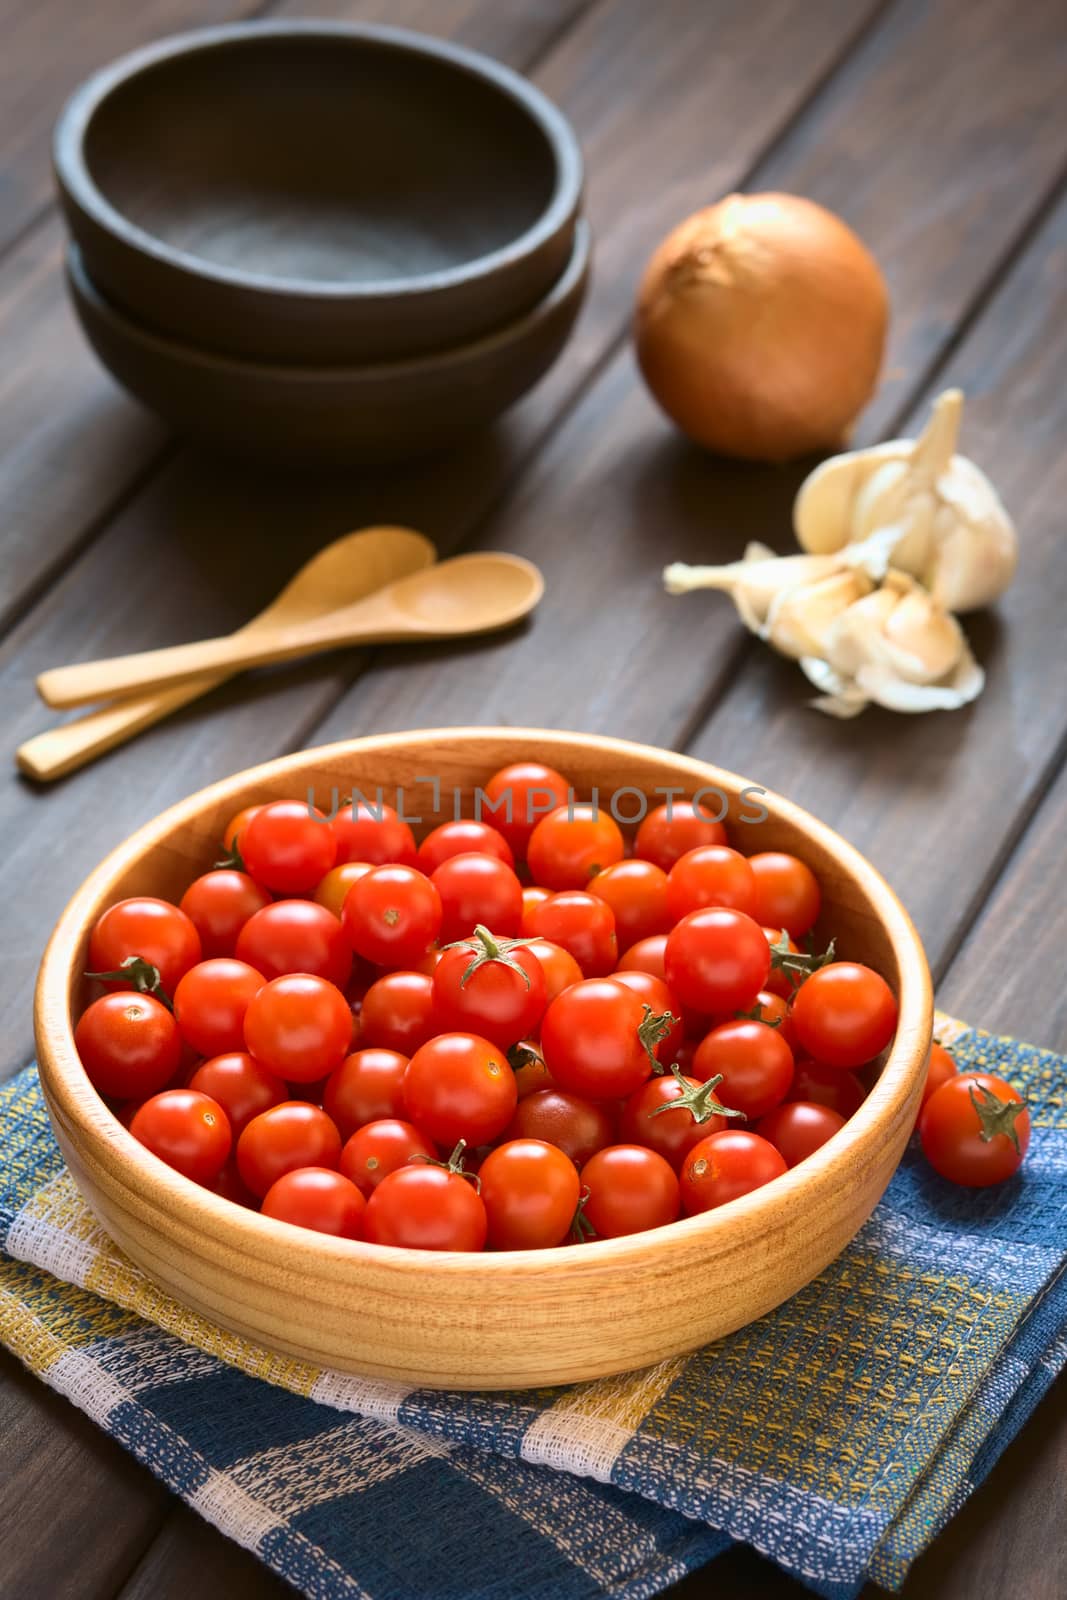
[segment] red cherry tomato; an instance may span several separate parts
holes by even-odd
[[[342,916],[344,930],[353,949],[367,960],[395,969],[403,968],[420,959],[442,928],[442,903],[434,883],[418,870],[407,866],[383,865],[373,869],[357,881],[346,896]]]
[[[792,1026],[791,1012],[787,999],[768,988],[760,991],[749,1011],[756,1014],[754,1020],[762,1021],[768,1026],[773,1027],[795,1053],[795,1038]]]
[[[351,861],[338,864],[327,872],[316,888],[313,898],[315,903],[331,913],[340,922],[342,917],[344,902],[351,887],[373,867],[371,863]]]
[[[828,1106],[808,1101],[793,1101],[780,1104],[760,1120],[755,1131],[770,1142],[781,1154],[788,1167],[793,1167],[820,1148],[838,1131],[845,1126],[845,1117]]]
[[[226,826],[223,837],[223,845],[226,852],[240,851],[241,840],[246,826],[256,814],[265,807],[262,803],[248,806],[243,808],[232,817]]]
[[[150,897],[132,897],[117,903],[102,914],[91,932],[88,957],[88,969],[95,974],[119,970],[131,957],[140,957],[158,970],[162,989],[168,997],[172,997],[179,981],[202,957],[199,935],[190,918],[175,905]],[[108,979],[106,985],[109,990],[128,990],[132,985],[125,979]]]
[[[665,978],[671,991],[682,1004],[707,1014],[729,1013],[749,1008],[760,990],[765,987],[770,968],[770,949],[760,927],[742,912],[727,908],[708,908],[691,912],[679,921],[667,937],[664,962]]]
[[[634,848],[635,856],[652,862],[668,873],[679,858],[691,850],[703,846],[727,845],[727,834],[722,822],[715,820],[703,807],[694,807],[692,801],[680,799],[655,807],[642,821],[637,831]]]
[[[733,1020],[714,1027],[705,1037],[696,1051],[693,1062],[693,1073],[702,1082],[721,1073],[724,1080],[717,1091],[722,1105],[741,1111],[750,1119],[762,1118],[784,1099],[793,1081],[794,1061],[789,1046],[776,1030],[756,1021]]]
[[[524,1139],[540,1140],[559,1148],[579,1168],[599,1150],[612,1143],[616,1138],[615,1119],[605,1104],[593,1102],[553,1087],[537,1091],[520,1100],[504,1136],[507,1140]]]
[[[617,971],[612,975],[614,980],[623,984],[633,992],[659,1016],[671,1016],[675,1019],[658,1044],[654,1046],[653,1053],[656,1059],[662,1066],[669,1068],[675,1061],[684,1038],[685,1028],[681,1010],[664,981],[644,971]]]
[[[891,1040],[897,1023],[897,1003],[886,981],[870,968],[852,962],[835,962],[812,973],[800,986],[792,1005],[794,1033],[800,1048],[828,1066],[853,1069],[875,1058]]]
[[[352,951],[341,924],[331,912],[319,904],[302,898],[275,901],[254,914],[242,929],[237,941],[236,957],[260,971],[267,980],[294,972],[310,973],[324,978],[342,989],[348,983],[352,967]]]
[[[536,1031],[548,1000],[544,971],[537,956],[522,946],[511,946],[481,930],[472,938],[446,950],[435,968],[432,979],[435,1014],[441,1031],[476,1033],[505,1050],[525,1036]]]
[[[169,1089],[145,1101],[132,1118],[129,1131],[157,1157],[185,1176],[201,1184],[210,1184],[217,1178],[230,1152],[232,1139],[230,1126],[222,1107],[206,1095],[190,1089]]]
[[[613,971],[619,958],[613,911],[606,902],[587,892],[573,890],[556,893],[532,911],[529,920],[535,935],[560,946],[572,955],[586,977],[605,976]]]
[[[365,993],[359,1015],[359,1042],[362,1047],[379,1047],[399,1052],[409,1057],[437,1031],[433,1006],[432,978],[426,973],[399,971],[384,975],[372,984]]]
[[[773,951],[785,940],[787,950],[791,953],[797,953],[799,948],[782,927],[764,926],[762,930],[767,941],[772,950],[772,967],[767,979],[766,990],[787,1001],[791,1000],[796,991],[797,985],[789,972],[773,964]]]
[[[263,1215],[300,1227],[342,1238],[355,1239],[361,1237],[366,1201],[356,1186],[337,1171],[319,1167],[307,1167],[284,1174],[274,1183],[263,1198],[261,1209]]]
[[[517,1043],[509,1052],[509,1059],[513,1068],[518,1096],[520,1101],[532,1094],[556,1087],[541,1054],[539,1045],[533,1039],[525,1039]]]
[[[367,1198],[384,1178],[417,1158],[437,1161],[437,1147],[411,1123],[395,1117],[373,1120],[359,1128],[348,1139],[340,1156],[340,1169]]]
[[[652,1064],[641,1035],[650,1035],[646,1020],[649,1015],[639,996],[614,978],[588,979],[562,992],[547,1009],[542,1024],[541,1044],[545,1062],[554,1079],[563,1089],[595,1099],[614,1098],[630,1094],[652,1074]]]
[[[752,917],[756,902],[756,881],[751,866],[745,857],[725,846],[711,845],[691,850],[677,860],[670,870],[667,885],[667,904],[670,922],[676,922],[689,913],[705,907],[728,907]]]
[[[533,885],[523,887],[523,908],[519,931],[522,937],[529,937],[535,934],[531,919],[537,906],[542,904],[551,897],[552,891],[541,886]]]
[[[957,1066],[951,1054],[935,1040],[931,1045],[926,1077],[922,1093],[921,1103],[922,1107],[942,1085],[956,1076]]]
[[[237,1141],[236,1160],[241,1179],[252,1193],[261,1199],[276,1181],[287,1172],[310,1166],[337,1168],[341,1153],[341,1140],[335,1124],[323,1110],[305,1102],[287,1101],[261,1112],[247,1124]]]
[[[372,1242],[407,1248],[453,1251],[481,1251],[487,1237],[487,1218],[484,1206],[470,1179],[443,1167],[420,1163],[403,1166],[381,1181],[369,1199],[364,1226],[364,1238]]]
[[[390,864],[414,866],[416,859],[416,845],[410,826],[399,817],[395,809],[385,804],[358,800],[339,809],[331,824],[336,844],[336,859],[338,864],[357,862],[378,865]]]
[[[624,1102],[619,1121],[619,1138],[627,1143],[642,1145],[656,1151],[678,1171],[689,1151],[705,1137],[726,1127],[726,1118],[713,1114],[698,1122],[691,1111],[685,1105],[663,1112],[660,1107],[673,1106],[688,1091],[700,1091],[701,1079],[685,1076],[681,1082],[675,1075],[662,1075],[650,1079]]]
[[[323,1096],[323,1108],[336,1124],[342,1137],[347,1139],[361,1126],[383,1119],[401,1117],[403,1110],[403,1082],[408,1063],[408,1056],[390,1049],[371,1047],[358,1050],[349,1055],[326,1081]]]
[[[352,1013],[344,996],[335,986],[311,974],[290,974],[270,981],[252,998],[244,1018],[244,1036],[247,1049],[259,1061],[290,1083],[313,1083],[331,1073],[348,1054],[353,1030]]]
[[[983,1073],[956,1074],[935,1091],[921,1111],[919,1131],[924,1156],[941,1176],[964,1187],[985,1187],[1004,1181],[1019,1169],[1030,1143],[1030,1119],[1023,1100],[1014,1087],[998,1077]]]
[[[517,936],[523,910],[522,886],[513,869],[494,856],[469,853],[450,857],[433,872],[431,880],[440,896],[442,908],[440,943],[444,945],[471,936],[480,923],[501,937]]]
[[[613,910],[619,949],[624,950],[642,940],[668,931],[673,922],[667,907],[667,875],[652,862],[634,858],[619,861],[591,878],[588,884],[588,892],[606,902]]]
[[[174,1015],[182,1036],[201,1056],[212,1056],[241,1049],[244,1042],[244,1018],[252,998],[263,988],[265,980],[262,974],[243,961],[232,958],[221,957],[204,961],[191,968],[180,981],[174,993]]]
[[[234,1051],[218,1055],[202,1063],[190,1078],[188,1087],[207,1095],[221,1105],[231,1126],[233,1137],[237,1139],[254,1116],[289,1099],[285,1082],[244,1051]]]
[[[559,1148],[535,1139],[515,1139],[500,1145],[489,1153],[479,1168],[480,1190],[488,1221],[488,1242],[494,1249],[511,1250],[550,1248],[564,1243],[574,1218],[580,1195],[579,1175],[572,1161]]]
[[[582,970],[571,953],[552,941],[534,936],[526,947],[531,954],[535,955],[542,967],[546,983],[546,996],[549,1003],[564,989],[581,980],[583,976]]]
[[[218,1175],[207,1187],[215,1194],[238,1205],[253,1209],[258,1209],[259,1199],[246,1187],[240,1175],[232,1152]]]
[[[607,1147],[596,1153],[581,1169],[581,1189],[585,1193],[584,1218],[599,1238],[618,1237],[665,1225],[676,1220],[679,1214],[679,1182],[670,1164],[660,1155],[644,1146],[621,1144]]]
[[[527,851],[528,866],[536,882],[555,890],[585,889],[591,877],[624,858],[625,842],[617,823],[607,812],[586,803],[560,806],[539,821],[530,838]]]
[[[484,818],[507,842],[516,858],[525,859],[530,837],[538,821],[545,815],[567,801],[570,793],[568,782],[561,774],[544,764],[533,762],[520,762],[502,768],[489,779],[484,791],[486,803]]]
[[[640,940],[626,951],[618,962],[617,973],[624,971],[642,971],[665,980],[665,955],[667,935],[662,934]]]
[[[143,1099],[161,1090],[177,1072],[181,1062],[181,1041],[173,1015],[153,997],[124,991],[105,995],[91,1004],[79,1019],[74,1036],[76,1049],[91,1083],[102,1096]]]
[[[682,1205],[687,1215],[694,1215],[730,1202],[764,1185],[787,1171],[786,1159],[767,1139],[746,1130],[727,1129],[703,1140],[690,1151],[683,1165],[680,1180]]]
[[[752,914],[761,924],[783,927],[793,939],[802,938],[815,925],[821,906],[821,892],[817,879],[807,864],[790,854],[782,852],[762,852],[749,857],[749,864],[756,878],[756,904]]]
[[[504,1053],[487,1039],[468,1032],[451,1032],[437,1035],[412,1055],[404,1081],[404,1100],[406,1117],[443,1148],[451,1149],[459,1139],[474,1147],[494,1141],[508,1125],[517,1105],[517,1090],[513,1073]]]
[[[426,835],[418,847],[416,865],[429,876],[446,860],[461,854],[482,854],[496,857],[510,867],[515,866],[513,853],[503,834],[485,822],[471,819],[458,819],[443,823]]]
[[[813,1102],[829,1107],[846,1119],[853,1115],[866,1098],[866,1092],[860,1080],[851,1072],[826,1066],[806,1058],[797,1058],[795,1065],[794,1079],[788,1096],[789,1101]]]
[[[332,830],[324,815],[305,801],[284,800],[271,803],[258,810],[243,829],[240,848],[248,871],[255,880],[277,893],[295,896],[310,894],[335,863],[336,841]]]
[[[250,917],[271,902],[270,894],[245,873],[230,869],[217,869],[202,875],[191,884],[180,900],[180,910],[186,914],[198,930],[203,958],[234,955],[238,936]]]

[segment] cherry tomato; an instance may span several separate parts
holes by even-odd
[[[230,869],[218,869],[199,876],[186,890],[180,902],[180,910],[190,918],[200,937],[203,958],[234,955],[238,936],[250,917],[271,902],[270,894],[245,873]]]
[[[264,987],[265,980],[262,974],[243,961],[232,958],[220,957],[198,963],[183,976],[174,993],[174,1015],[182,1036],[201,1056],[212,1056],[241,1049],[244,1042],[244,1020],[250,1000]]]
[[[788,1171],[784,1156],[766,1139],[748,1130],[727,1129],[704,1139],[690,1151],[682,1167],[680,1182],[682,1205],[687,1215],[694,1215],[730,1202],[764,1185]]]
[[[633,992],[659,1016],[671,1016],[675,1019],[658,1044],[654,1046],[653,1053],[657,1061],[663,1066],[669,1068],[674,1062],[683,1042],[685,1027],[680,1008],[663,980],[645,972],[639,971],[617,971],[612,975],[614,980],[623,984]]]
[[[507,1140],[536,1139],[557,1146],[578,1168],[599,1150],[612,1143],[616,1137],[615,1118],[606,1106],[553,1087],[535,1092],[520,1100],[504,1136]]]
[[[830,1067],[806,1058],[796,1058],[793,1083],[788,1095],[788,1101],[814,1102],[829,1107],[846,1119],[855,1113],[866,1097],[866,1091],[858,1078],[852,1072]]]
[[[233,1137],[237,1139],[254,1116],[289,1099],[285,1082],[246,1052],[233,1051],[218,1055],[202,1063],[191,1076],[188,1087],[207,1095],[221,1105],[231,1126]]]
[[[351,1010],[342,993],[325,980],[310,974],[287,974],[266,984],[251,1000],[244,1018],[244,1037],[247,1048],[256,1059],[290,1083],[312,1083],[328,1075],[341,1063],[350,1048],[353,1026]]]
[[[230,1152],[232,1138],[230,1126],[222,1107],[208,1096],[197,1091],[185,1088],[165,1090],[145,1101],[132,1118],[129,1131],[157,1157],[185,1176],[201,1184],[209,1184],[217,1178]]]
[[[441,1031],[477,1033],[505,1051],[524,1036],[536,1031],[547,1003],[546,978],[538,957],[522,946],[512,946],[508,940],[498,941],[481,928],[474,937],[445,951],[432,976],[435,1015]]]
[[[564,989],[581,980],[583,973],[574,956],[560,945],[541,937],[532,937],[526,948],[532,954],[536,956],[542,967],[546,983],[546,996],[549,1003]]]
[[[625,851],[625,842],[619,826],[609,814],[590,804],[560,805],[538,822],[530,838],[527,851],[528,864],[535,881],[554,890],[585,889],[590,878],[623,858]]]
[[[484,792],[487,801],[485,820],[507,841],[516,858],[525,859],[530,836],[541,817],[568,801],[570,790],[567,779],[552,768],[538,762],[519,762],[501,769],[488,780]]]
[[[150,996],[123,991],[105,995],[86,1008],[74,1031],[75,1046],[90,1081],[101,1096],[144,1098],[162,1089],[179,1069],[182,1054],[181,1041],[174,1017],[161,1003]]]
[[[368,1197],[383,1179],[416,1158],[437,1160],[437,1147],[411,1123],[396,1117],[387,1117],[370,1122],[355,1130],[346,1142],[340,1157],[340,1170]]]
[[[520,1101],[533,1093],[556,1087],[541,1054],[539,1045],[533,1039],[526,1039],[519,1042],[509,1050],[509,1057],[515,1076],[517,1092]]]
[[[542,904],[552,896],[552,891],[542,886],[533,885],[523,887],[523,908],[519,931],[521,936],[526,937],[532,936],[535,931],[531,921],[536,907]]]
[[[287,1172],[308,1166],[337,1168],[341,1153],[341,1138],[334,1123],[323,1110],[305,1102],[287,1101],[261,1112],[246,1125],[237,1142],[236,1159],[241,1179],[256,1197],[262,1198],[276,1181]]]
[[[555,893],[532,911],[530,919],[534,934],[562,947],[572,955],[586,977],[605,976],[613,971],[617,963],[618,951],[614,914],[606,902],[587,892],[574,890]]]
[[[667,935],[661,934],[640,940],[626,951],[618,962],[617,972],[628,971],[642,971],[665,980],[665,955]]]
[[[248,871],[255,880],[275,892],[295,896],[312,893],[322,878],[335,865],[336,845],[334,834],[324,815],[305,801],[281,800],[266,805],[255,814],[243,829],[240,848]]]
[[[786,998],[768,988],[760,991],[756,996],[753,1006],[747,1009],[749,1013],[755,1013],[754,1020],[762,1021],[768,1026],[773,1027],[789,1046],[791,1050],[795,1050],[795,1037],[792,1026],[791,1012]]]
[[[421,958],[442,928],[442,903],[434,883],[417,869],[401,865],[383,865],[375,868],[358,880],[347,895],[342,913],[344,930],[351,945],[359,955],[382,966],[402,968]]]
[[[965,1187],[984,1187],[1001,1182],[1019,1170],[1030,1141],[1030,1119],[1023,1100],[1014,1087],[994,1075],[982,1073],[957,1073],[938,1088],[923,1107],[918,1125],[924,1156],[941,1176]]]
[[[216,1178],[206,1186],[215,1194],[233,1203],[252,1209],[258,1209],[259,1200],[247,1187],[240,1176],[234,1156],[232,1152]]]
[[[727,834],[722,822],[715,820],[703,807],[694,807],[692,801],[679,799],[651,809],[638,827],[633,851],[637,857],[650,861],[668,873],[679,858],[691,850],[703,846],[727,845]]]
[[[534,1139],[518,1139],[500,1145],[487,1155],[479,1168],[480,1190],[488,1221],[488,1242],[494,1249],[511,1250],[550,1248],[564,1243],[574,1218],[580,1195],[579,1175],[573,1162],[556,1146]]]
[[[503,834],[486,822],[469,819],[458,819],[443,823],[426,835],[418,847],[416,865],[429,876],[446,860],[460,854],[482,854],[494,856],[510,867],[514,867],[514,855]]]
[[[373,868],[371,863],[350,861],[340,863],[329,870],[317,886],[313,898],[315,903],[328,911],[340,922],[342,917],[344,901],[350,888],[363,876]]]
[[[395,809],[385,804],[358,800],[353,804],[344,805],[330,823],[336,842],[336,859],[339,864],[352,862],[414,866],[416,861],[416,845],[410,826],[399,817]]]
[[[897,1003],[889,987],[879,973],[857,963],[835,962],[812,973],[800,986],[792,1005],[794,1033],[800,1047],[825,1065],[852,1069],[876,1057],[888,1045],[897,1025]]]
[[[797,985],[789,972],[773,964],[773,951],[785,940],[787,950],[791,953],[798,953],[798,946],[781,927],[764,926],[762,931],[772,951],[772,966],[766,984],[767,991],[787,1001],[791,1000],[796,991]]]
[[[614,978],[586,979],[561,993],[547,1009],[543,1020],[541,1040],[545,1061],[554,1079],[565,1090],[596,1099],[621,1097],[630,1094],[652,1074],[652,1063],[643,1038],[655,1043],[645,1019],[653,1020],[638,995]]]
[[[364,1226],[364,1239],[380,1244],[419,1249],[477,1252],[483,1248],[487,1237],[487,1219],[484,1205],[471,1180],[457,1171],[421,1163],[403,1166],[383,1179],[369,1199]]]
[[[342,989],[346,986],[352,970],[352,951],[340,922],[328,909],[309,900],[288,899],[273,902],[255,913],[242,929],[237,941],[237,957],[262,973],[266,980],[296,972],[310,973],[324,978]]]
[[[794,1062],[791,1050],[778,1031],[756,1021],[732,1020],[713,1028],[699,1045],[693,1060],[693,1074],[702,1081],[719,1074],[724,1078],[717,1095],[723,1105],[743,1112],[750,1120],[764,1116],[784,1099],[793,1081]]]
[[[459,1139],[474,1147],[494,1141],[508,1125],[518,1103],[514,1075],[504,1053],[489,1040],[469,1032],[451,1032],[437,1035],[417,1050],[410,1060],[404,1082],[404,1101],[407,1118],[443,1148],[451,1148]]]
[[[710,1134],[728,1126],[725,1117],[713,1114],[698,1122],[692,1111],[684,1105],[669,1111],[660,1111],[661,1106],[674,1106],[686,1092],[697,1092],[703,1087],[699,1078],[662,1075],[651,1079],[624,1101],[619,1121],[619,1138],[627,1143],[641,1145],[655,1150],[678,1172],[689,1150]]]
[[[924,1106],[943,1084],[951,1080],[957,1073],[957,1066],[951,1054],[935,1040],[931,1045],[926,1075],[920,1105]]]
[[[262,803],[248,806],[237,812],[230,820],[226,826],[223,836],[223,843],[225,851],[232,852],[236,849],[240,853],[241,840],[245,829],[253,817],[265,807]]]
[[[420,972],[399,971],[384,975],[372,984],[365,993],[359,1015],[359,1042],[361,1047],[379,1047],[399,1052],[409,1057],[437,1031],[434,1012],[432,977]]]
[[[356,1186],[337,1171],[319,1167],[307,1167],[284,1174],[271,1187],[263,1198],[261,1209],[263,1215],[300,1227],[342,1238],[355,1239],[361,1237],[366,1201]]]
[[[479,924],[489,927],[500,937],[513,937],[517,935],[523,912],[522,886],[513,869],[495,857],[482,854],[469,853],[450,857],[433,872],[431,880],[440,896],[442,908],[440,942],[444,945],[471,936]]]
[[[682,1004],[710,1014],[728,1013],[749,1008],[766,983],[770,968],[770,949],[760,927],[744,913],[734,909],[713,907],[691,912],[676,924],[667,938],[664,961],[665,978],[669,988]]]
[[[794,938],[801,938],[815,925],[821,906],[821,892],[817,879],[806,863],[786,852],[762,852],[749,857],[749,864],[756,878],[756,902],[753,914],[761,924],[781,926]]]
[[[691,850],[677,860],[670,870],[667,885],[667,904],[670,922],[676,922],[689,913],[705,907],[729,907],[752,917],[756,902],[756,878],[747,859],[726,846],[710,845]]]
[[[672,1166],[660,1155],[647,1147],[630,1144],[617,1144],[598,1151],[581,1169],[581,1189],[585,1193],[584,1218],[599,1238],[612,1238],[643,1231],[673,1222],[679,1216],[679,1183]]]
[[[401,1117],[403,1110],[403,1080],[408,1066],[408,1056],[390,1049],[370,1047],[360,1049],[347,1056],[326,1081],[323,1096],[323,1108],[335,1123],[344,1140],[365,1124],[383,1119]]]
[[[817,1150],[845,1125],[845,1117],[828,1106],[809,1101],[791,1101],[779,1105],[760,1120],[755,1131],[777,1149],[789,1167],[795,1166]]]
[[[668,931],[673,922],[667,907],[668,878],[663,870],[651,862],[634,858],[619,861],[591,878],[588,884],[588,892],[606,902],[613,910],[619,949],[624,950],[642,940]]]
[[[119,970],[129,958],[140,957],[158,970],[162,989],[168,997],[172,997],[179,981],[202,957],[199,933],[189,917],[173,904],[152,897],[132,897],[119,902],[105,911],[95,924],[90,937],[88,965],[93,974]],[[124,979],[108,979],[105,986],[110,990],[128,990],[132,985]]]

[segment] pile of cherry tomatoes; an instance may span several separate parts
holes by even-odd
[[[226,860],[191,883],[177,906],[151,897],[128,898],[105,911],[91,932],[88,975],[105,987],[77,1021],[75,1042],[90,1080],[137,1139],[169,1166],[226,1198],[303,1228],[384,1244],[437,1250],[530,1249],[635,1233],[725,1204],[782,1174],[829,1140],[865,1098],[864,1075],[893,1039],[897,1001],[879,973],[810,946],[822,896],[806,863],[779,851],[745,856],[730,848],[723,825],[686,800],[648,810],[630,846],[611,814],[575,800],[563,775],[532,761],[503,769],[486,784],[487,817],[444,822],[420,841],[391,807],[356,800],[329,819],[297,799],[246,808],[225,829]],[[922,1131],[941,1099],[970,1084],[969,1097],[930,1124],[930,1159],[964,1182],[989,1181],[1025,1149],[1026,1111],[1006,1085],[960,1077],[944,1051],[933,1057]],[[984,1176],[960,1175],[961,1126],[985,1159]]]

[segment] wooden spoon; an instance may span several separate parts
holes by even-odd
[[[437,556],[432,542],[421,534],[402,527],[381,526],[363,529],[340,537],[311,558],[263,611],[235,632],[242,637],[255,636],[264,629],[273,630],[281,606],[287,619],[314,618],[322,612],[324,595],[330,604],[355,603],[392,581],[432,565]],[[15,753],[19,768],[34,778],[45,782],[66,775],[226,681],[232,674],[229,670],[198,676],[172,688],[126,698],[86,716],[48,730],[26,741]]]
[[[542,575],[532,563],[510,554],[487,552],[461,556],[396,581],[361,601],[338,607],[331,593],[323,591],[318,615],[289,615],[284,594],[276,604],[269,624],[221,638],[49,670],[37,677],[37,690],[50,706],[62,708],[178,683],[208,672],[226,672],[296,658],[352,644],[431,640],[492,631],[511,625],[529,612],[543,595]]]

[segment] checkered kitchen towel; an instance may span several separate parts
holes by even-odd
[[[963,1067],[1000,1071],[1028,1096],[1035,1133],[1023,1175],[994,1190],[967,1192],[944,1183],[911,1151],[868,1225],[821,1277],[768,1317],[694,1355],[633,1375],[565,1389],[481,1395],[437,1394],[315,1370],[255,1348],[193,1317],[150,1285],[97,1228],[63,1168],[31,1069],[0,1095],[0,1339],[210,1519],[309,1595],[369,1600],[639,1597],[658,1592],[739,1538],[832,1600],[852,1595],[868,1576],[891,1588],[996,1459],[1067,1361],[1067,1064],[1050,1053],[948,1024],[944,1036]]]

